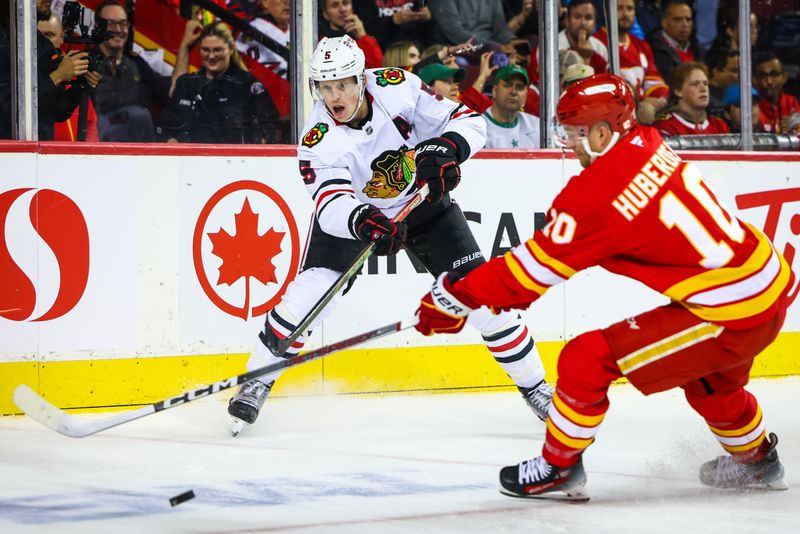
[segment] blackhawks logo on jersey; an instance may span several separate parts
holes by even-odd
[[[376,82],[379,86],[384,87],[391,85],[396,85],[402,83],[405,79],[404,73],[401,69],[393,68],[389,68],[375,72],[376,78]]]
[[[399,196],[412,181],[416,170],[415,161],[415,150],[403,146],[399,149],[385,151],[372,162],[370,166],[373,172],[371,178],[366,184],[362,191],[368,198],[393,198]]]
[[[325,123],[319,122],[307,132],[303,138],[302,144],[307,147],[312,147],[319,143],[323,138],[329,129],[328,125]]]

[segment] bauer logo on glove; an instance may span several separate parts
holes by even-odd
[[[461,177],[461,171],[459,166],[457,144],[453,141],[445,137],[435,137],[419,144],[415,147],[416,183],[420,189],[426,182],[431,190],[426,199],[432,203],[439,203],[448,192],[452,190],[459,184]]]
[[[456,333],[462,330],[470,313],[480,306],[472,302],[468,295],[463,294],[452,286],[460,276],[455,272],[441,274],[434,283],[430,292],[424,295],[417,311],[419,318],[416,328],[420,333],[427,336],[437,333]]]

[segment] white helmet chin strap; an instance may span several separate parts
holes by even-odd
[[[590,162],[593,163],[595,159],[604,155],[613,148],[618,141],[620,137],[620,132],[613,132],[611,139],[609,143],[603,151],[599,152],[595,152],[591,149],[589,144],[588,137],[584,135],[581,139],[581,142],[584,149],[590,157]]]

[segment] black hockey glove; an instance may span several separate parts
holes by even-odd
[[[460,183],[461,173],[457,157],[457,148],[455,142],[442,137],[436,137],[423,142],[417,145],[415,158],[416,168],[416,184],[419,189],[426,183],[430,186],[427,200],[432,203],[439,203],[445,194],[453,189]]]
[[[401,248],[406,238],[407,230],[405,223],[392,221],[378,208],[366,204],[355,210],[354,225],[355,234],[363,241],[372,241],[376,243],[374,254],[379,255],[392,255],[397,253]]]

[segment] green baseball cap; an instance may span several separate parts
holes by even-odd
[[[418,75],[426,84],[430,85],[437,80],[444,80],[451,77],[457,82],[461,82],[465,78],[466,74],[465,70],[460,68],[452,68],[440,63],[433,63],[426,66],[419,70]]]
[[[509,63],[499,69],[495,75],[495,82],[501,80],[508,80],[514,76],[518,76],[522,77],[526,85],[529,84],[529,79],[527,71],[520,65]]]

